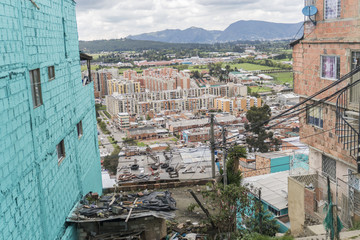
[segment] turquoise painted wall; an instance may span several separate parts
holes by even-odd
[[[286,157],[272,158],[271,161],[271,165],[270,163],[271,169],[270,173],[274,173],[284,171],[290,170],[290,156],[284,156]]]
[[[75,11],[75,2],[71,0],[34,0],[40,9],[37,9],[29,0],[0,0],[0,150],[0,239],[76,239],[76,228],[65,226],[65,220],[73,207],[83,195],[90,191],[101,193],[102,189],[93,92],[93,83],[83,87],[81,79],[77,29]],[[29,71],[40,67],[43,104],[37,108],[33,108]],[[59,166],[56,145],[64,139],[66,156]],[[49,82],[47,66],[55,66],[55,79]],[[83,136],[79,139],[77,133],[76,124],[82,120]]]

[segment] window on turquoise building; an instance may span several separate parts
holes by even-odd
[[[77,128],[78,138],[82,138],[81,137],[83,134],[82,121],[81,121],[77,124]]]
[[[48,76],[49,80],[51,80],[55,79],[55,71],[54,66],[49,66],[48,69]]]
[[[40,69],[34,69],[29,72],[30,76],[30,78],[32,94],[34,108],[35,108],[42,105],[43,104],[42,97],[41,88]]]
[[[276,208],[274,208],[270,206],[268,206],[268,210],[271,212],[276,216],[280,216],[280,211],[275,209]]]
[[[65,151],[64,140],[62,140],[57,146],[58,162],[59,165],[61,162],[65,157]]]

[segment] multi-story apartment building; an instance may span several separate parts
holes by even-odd
[[[118,121],[120,129],[126,129],[130,128],[130,115],[127,113],[125,113],[121,112],[123,113],[118,113]]]
[[[335,98],[329,99],[317,106],[308,108],[307,113],[302,115],[300,119],[300,140],[310,146],[309,163],[311,169],[317,170],[320,176],[329,177],[332,182],[338,184],[337,180],[347,183],[341,187],[334,187],[334,191],[340,189],[344,190],[343,194],[337,194],[340,206],[343,210],[351,207],[345,199],[352,203],[355,196],[354,189],[360,190],[359,177],[353,174],[360,172],[359,153],[360,144],[359,139],[359,116],[360,84],[347,86],[359,79],[359,74],[348,73],[360,66],[360,26],[359,1],[349,0],[311,0],[304,3],[314,5],[317,9],[316,15],[308,17],[304,25],[304,36],[293,43],[294,73],[294,90],[303,100],[339,80],[345,80],[334,87],[311,99],[308,104],[319,102],[323,98],[339,90]],[[315,185],[315,192],[326,191],[326,189],[318,189]],[[319,200],[319,194],[314,198]]]
[[[233,112],[234,106],[234,99],[224,98],[218,98],[214,100],[214,108],[215,108],[222,111],[223,112],[229,112],[229,113]]]
[[[30,1],[0,1],[0,36],[1,44],[0,73],[0,223],[0,239],[77,239],[76,226],[66,224],[65,220],[77,202],[90,191],[102,193],[100,161],[98,146],[94,102],[93,83],[86,81],[82,82],[80,66],[79,48],[74,0]]]
[[[108,87],[107,86],[108,91],[108,95],[112,95],[114,93],[123,94],[127,94],[138,93],[141,91],[139,82],[135,82],[132,80],[116,79],[112,79],[107,81]]]
[[[154,69],[150,68],[151,69],[145,69],[142,74],[138,74],[132,70],[125,71],[123,74],[124,78],[127,79],[137,81],[141,83],[141,88],[146,89],[150,91],[155,91],[174,90],[178,88],[183,89],[190,89],[190,75],[183,71],[179,72],[177,69],[169,68]]]
[[[234,112],[243,112],[248,110],[252,107],[254,106],[259,107],[261,106],[261,98],[249,97],[244,97],[240,98],[216,98],[214,101],[214,108],[222,111],[223,112],[233,113]]]
[[[108,81],[118,77],[119,76],[118,69],[114,68],[110,68],[112,69],[102,69],[97,71],[93,70],[91,72],[91,77],[94,83],[94,96],[97,98],[105,98],[103,97],[109,94],[108,85]],[[88,74],[85,70],[83,73],[82,71],[82,76],[87,76]]]

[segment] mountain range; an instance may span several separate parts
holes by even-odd
[[[144,40],[165,42],[172,43],[205,43],[226,42],[242,40],[270,40],[293,39],[297,33],[299,33],[303,23],[278,23],[250,20],[248,21],[244,20],[240,20],[229,25],[224,31],[214,30],[207,30],[202,28],[192,27],[184,30],[176,29],[169,29],[161,31],[136,35],[131,35],[127,37],[128,39],[139,40]]]

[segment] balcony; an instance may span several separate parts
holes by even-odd
[[[80,53],[80,61],[86,61],[87,65],[88,76],[84,76],[83,80],[82,78],[82,82],[84,86],[92,82],[91,71],[91,60],[93,59],[92,56],[85,54],[81,52]]]
[[[349,150],[349,155],[357,161],[357,165],[358,173],[360,173],[360,136],[359,138],[360,130],[359,126],[360,122],[359,120],[360,90],[360,75],[356,69],[349,75],[350,83],[341,90],[336,101],[336,124],[335,131],[338,138],[338,142],[343,144],[344,149]]]

